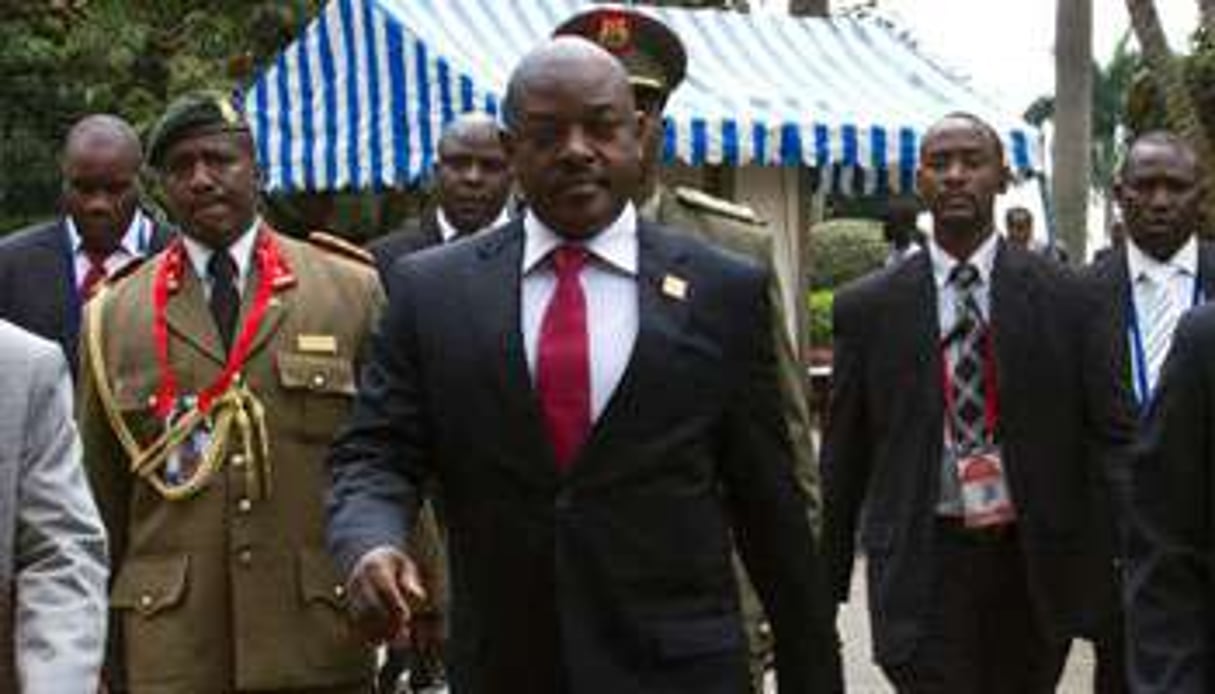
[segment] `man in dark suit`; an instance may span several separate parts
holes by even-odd
[[[789,436],[781,414],[763,268],[637,218],[631,199],[638,181],[638,122],[625,71],[608,52],[578,37],[553,39],[524,58],[511,77],[504,106],[508,151],[530,208],[524,218],[473,241],[418,255],[393,266],[389,308],[365,368],[355,414],[331,453],[330,545],[346,570],[355,621],[371,636],[383,638],[407,628],[410,601],[420,592],[415,567],[401,549],[427,478],[437,476],[448,530],[451,585],[451,680],[454,693],[737,693],[747,686],[748,670],[730,549],[732,531],[772,619],[781,692],[817,692],[838,684],[838,662],[819,585],[815,542],[791,468]]]
[[[420,218],[408,221],[403,229],[373,241],[366,247],[374,254],[381,277],[387,277],[389,268],[398,257],[500,225],[509,221],[508,204],[513,179],[501,139],[500,127],[493,118],[483,113],[471,112],[460,116],[449,124],[441,136],[437,147],[435,205],[424,211]]]
[[[1009,180],[1000,139],[989,125],[969,114],[951,114],[928,129],[921,143],[918,185],[935,223],[926,251],[841,289],[835,299],[834,390],[824,449],[825,543],[836,599],[847,600],[860,509],[859,543],[866,553],[876,659],[900,692],[1028,693],[1053,691],[1072,635],[1088,631],[1113,599],[1110,565],[1113,541],[1099,456],[1123,440],[1113,387],[1104,384],[1095,370],[1081,369],[1082,359],[1106,359],[1082,329],[1092,303],[1058,264],[1000,241],[993,224],[994,201]]]
[[[1111,363],[1111,377],[1123,385],[1127,400],[1140,412],[1147,411],[1178,322],[1186,311],[1215,293],[1215,245],[1199,240],[1200,222],[1197,157],[1186,141],[1170,133],[1157,131],[1142,135],[1132,144],[1121,167],[1114,188],[1128,236],[1125,242],[1100,258],[1087,270],[1087,278],[1098,294],[1108,300],[1106,334],[1116,347],[1116,359]],[[1097,690],[1103,692],[1127,691],[1123,631],[1120,613],[1097,644]],[[1108,461],[1121,522],[1127,519],[1130,481],[1129,450]]]
[[[170,234],[138,209],[137,175],[143,158],[139,138],[129,124],[114,115],[97,114],[83,118],[70,129],[62,155],[63,215],[60,219],[13,233],[0,241],[0,317],[60,344],[75,372],[81,305],[102,281],[126,272],[130,265],[164,248]]]
[[[1126,330],[1123,340],[1125,372],[1148,415],[1141,428],[1140,447],[1131,469],[1126,582],[1131,685],[1135,692],[1197,693],[1210,691],[1214,676],[1212,652],[1212,578],[1210,405],[1215,317],[1207,307],[1189,308],[1212,294],[1212,248],[1195,238],[1202,225],[1201,201],[1203,193],[1199,160],[1183,140],[1168,133],[1151,133],[1140,138],[1129,152],[1116,189],[1128,233],[1126,262],[1119,262]],[[1166,360],[1156,350],[1169,350]]]

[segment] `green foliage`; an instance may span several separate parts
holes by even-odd
[[[56,11],[31,2],[25,11],[3,12],[0,24],[0,232],[54,212],[59,187],[56,157],[70,124],[90,112],[112,112],[125,118],[144,132],[174,95],[195,87],[233,88],[251,77],[257,68],[293,38],[324,4],[323,0],[251,1],[245,0],[92,0],[66,4],[69,9]]]
[[[1180,57],[1186,82],[1195,98],[1195,103],[1203,128],[1209,138],[1215,140],[1215,34],[1207,30],[1201,29],[1194,34],[1189,54]],[[1144,132],[1167,127],[1166,114],[1162,92],[1145,67],[1133,75],[1127,102],[1127,124],[1132,134]],[[1215,162],[1208,162],[1209,165],[1215,166]]]
[[[810,288],[814,290],[834,288],[859,277],[881,266],[888,252],[887,245],[883,239],[880,222],[867,219],[834,219],[815,225],[809,236],[810,272]]]
[[[829,346],[832,341],[832,316],[834,291],[830,289],[820,289],[809,292],[809,333],[810,345],[814,347]]]

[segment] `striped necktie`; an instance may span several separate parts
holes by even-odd
[[[1175,302],[1167,277],[1159,276],[1155,277],[1145,272],[1140,275],[1138,282],[1140,286],[1141,312],[1138,317],[1145,364],[1147,370],[1146,377],[1149,391],[1154,391],[1159,375],[1172,341],[1173,331],[1184,309]]]

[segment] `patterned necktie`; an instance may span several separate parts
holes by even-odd
[[[240,307],[240,296],[236,286],[238,270],[236,263],[227,250],[216,250],[208,261],[207,270],[211,283],[209,306],[225,348],[229,349],[232,344]]]
[[[85,254],[89,265],[80,285],[80,295],[83,301],[87,301],[94,295],[101,284],[107,278],[106,263],[109,253],[105,251],[86,250]]]
[[[1147,371],[1146,377],[1149,392],[1154,390],[1162,367],[1171,344],[1173,332],[1180,315],[1180,308],[1174,298],[1167,279],[1153,277],[1145,272],[1140,275],[1141,296],[1143,301],[1139,325]]]
[[[959,451],[965,453],[982,447],[986,443],[985,420],[985,398],[983,372],[984,346],[986,326],[977,301],[976,292],[980,277],[976,268],[969,264],[957,264],[951,274],[950,281],[954,288],[957,325],[951,332],[955,337],[956,349],[950,384],[954,441]]]
[[[587,260],[587,252],[583,247],[566,245],[558,248],[552,255],[552,263],[557,279],[556,287],[542,319],[537,350],[536,385],[547,432],[559,469],[564,471],[570,465],[587,437],[591,423],[589,349],[586,316],[586,301],[579,275]]]

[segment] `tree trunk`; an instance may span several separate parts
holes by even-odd
[[[1069,257],[1081,263],[1086,258],[1087,218],[1091,168],[1089,158],[1091,152],[1092,84],[1092,0],[1057,0],[1056,15],[1056,104],[1054,123],[1052,192],[1055,204],[1055,230],[1066,245]]]
[[[1202,25],[1206,28],[1208,32],[1215,32],[1215,0],[1198,0]]]
[[[816,16],[825,17],[829,15],[829,0],[789,0],[788,11],[791,16]],[[1204,0],[1209,2],[1214,0]]]
[[[1145,63],[1164,97],[1166,118],[1170,128],[1185,137],[1191,144],[1201,159],[1209,164],[1215,161],[1211,144],[1201,123],[1195,101],[1186,83],[1181,64],[1172,54],[1153,0],[1125,0],[1135,35],[1139,43]],[[1207,196],[1206,205],[1207,219],[1215,221],[1215,196]],[[1204,21],[1210,18],[1211,0],[1200,0]],[[1207,180],[1210,191],[1211,176],[1208,172]]]

